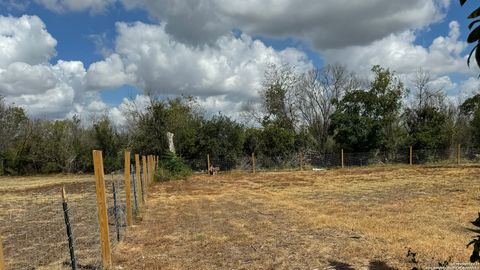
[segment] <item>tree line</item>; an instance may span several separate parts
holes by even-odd
[[[465,147],[480,148],[480,94],[475,95],[458,104],[448,99],[441,88],[436,88],[427,72],[419,70],[407,88],[400,78],[391,70],[378,66],[372,67],[370,79],[360,79],[341,65],[328,65],[323,68],[299,72],[289,65],[279,66],[271,65],[267,70],[259,93],[260,101],[244,105],[241,119],[233,119],[220,113],[208,118],[194,97],[183,97],[167,99],[150,96],[147,109],[139,109],[132,105],[126,113],[127,124],[123,127],[116,127],[106,114],[94,117],[88,122],[82,122],[78,116],[62,120],[34,119],[28,116],[24,109],[0,99],[0,173],[9,175],[64,172],[73,173],[92,171],[91,149],[99,149],[103,151],[106,172],[122,169],[123,150],[128,149],[137,153],[164,155],[168,153],[167,131],[174,133],[176,154],[197,170],[205,168],[207,153],[211,156],[212,161],[223,169],[230,169],[249,162],[248,156],[254,153],[263,162],[263,166],[286,166],[291,159],[301,151],[313,151],[320,154],[343,150],[352,152],[397,151],[411,145],[416,149],[435,148],[448,148],[460,143]]]
[[[396,151],[411,146],[418,149],[448,148],[460,143],[465,147],[480,148],[480,95],[476,94],[462,102],[456,102],[447,97],[442,88],[436,86],[428,72],[419,69],[408,83],[409,89],[395,72],[377,65],[372,67],[370,79],[360,79],[340,65],[328,65],[322,69],[315,69],[302,73],[298,73],[288,66],[270,68],[266,75],[263,87],[261,91],[262,101],[260,108],[249,107],[249,114],[259,125],[264,133],[275,129],[276,139],[284,138],[285,146],[289,140],[290,150],[314,149],[320,153],[333,152],[342,149],[352,152],[387,151]]]

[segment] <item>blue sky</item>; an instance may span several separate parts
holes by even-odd
[[[288,63],[302,70],[338,62],[360,76],[368,76],[371,65],[378,64],[393,69],[407,82],[420,67],[431,74],[432,85],[440,87],[454,100],[470,95],[478,90],[477,68],[468,69],[464,58],[469,50],[464,41],[468,33],[466,16],[475,6],[472,0],[462,9],[456,0],[357,1],[353,4],[348,1],[272,0],[260,2],[211,0],[197,1],[137,0],[90,0],[86,1],[64,0],[5,0],[0,5],[0,86],[0,94],[9,101],[24,107],[33,116],[53,118],[69,117],[75,114],[83,115],[108,111],[120,124],[128,98],[140,103],[145,102],[144,94],[147,90],[163,96],[194,95],[206,110],[236,115],[247,102],[258,102],[258,93],[265,69],[271,63],[277,64]]]

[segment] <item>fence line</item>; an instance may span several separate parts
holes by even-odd
[[[93,151],[94,169],[94,181],[70,181],[59,183],[48,183],[26,187],[1,190],[0,208],[8,210],[0,212],[0,270],[31,269],[43,268],[66,269],[111,269],[112,265],[111,256],[112,250],[121,240],[127,229],[134,221],[132,211],[132,197],[131,190],[141,183],[140,178],[132,179],[130,173],[140,175],[140,170],[130,170],[130,152],[125,151],[125,168],[122,174],[112,174],[108,178],[104,173],[102,151]],[[154,160],[159,157],[149,156],[150,164],[145,163],[151,170],[149,178],[153,179]],[[137,180],[132,185],[131,180]]]
[[[9,269],[30,269],[38,267],[68,267],[72,269],[78,268],[107,269],[112,267],[111,253],[127,230],[135,221],[132,208],[137,212],[143,208],[159,160],[158,156],[125,153],[125,167],[122,174],[113,174],[109,177],[105,177],[101,151],[93,151],[95,175],[95,181],[60,183],[11,191],[14,193],[19,192],[25,195],[26,200],[0,199],[0,208],[13,209],[0,214],[0,251],[0,270]],[[304,150],[284,156],[274,157],[267,157],[259,153],[252,153],[236,160],[229,160],[211,153],[203,157],[203,162],[193,161],[208,169],[212,166],[220,167],[221,171],[235,169],[255,173],[259,171],[280,169],[303,170],[322,168],[396,164],[412,165],[430,163],[438,163],[461,164],[480,161],[480,150],[458,146],[450,149],[416,149],[410,146],[394,151],[347,152],[342,149],[332,153],[325,153],[309,150]],[[69,200],[62,200],[59,192],[63,192],[61,187],[65,188]],[[140,206],[133,204],[137,200],[142,200]],[[135,168],[130,162],[134,156]],[[69,203],[62,209],[63,203]]]
[[[77,264],[81,269],[83,268],[98,269],[102,264],[102,260],[99,252],[101,248],[99,227],[96,199],[96,187],[94,182],[89,182],[87,188],[78,190],[74,185],[66,189],[68,196],[68,206],[71,226],[74,238],[75,255]],[[64,257],[63,265],[67,260],[67,256]]]
[[[426,149],[417,149],[411,145],[401,149],[385,151],[351,152],[344,149],[339,149],[333,152],[321,152],[309,149],[302,149],[295,153],[287,153],[283,155],[273,156],[267,156],[261,153],[252,153],[237,158],[233,158],[227,155],[218,155],[214,153],[209,153],[204,160],[193,159],[185,161],[196,171],[201,171],[208,172],[212,166],[222,171],[241,171],[254,173],[260,171],[297,170],[305,170],[335,168],[340,168],[375,165],[414,165],[438,163],[447,164],[460,164],[480,162],[480,149],[463,147],[459,144],[454,147],[448,148]]]

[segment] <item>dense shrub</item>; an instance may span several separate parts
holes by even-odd
[[[192,171],[190,167],[185,163],[183,159],[171,152],[168,152],[163,156],[158,165],[158,168],[155,177],[155,181],[164,181],[175,180],[185,178],[191,175]]]

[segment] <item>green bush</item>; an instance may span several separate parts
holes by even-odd
[[[159,163],[155,178],[156,181],[163,181],[176,180],[188,177],[192,174],[191,168],[185,163],[183,159],[175,155],[174,153],[169,152],[163,156]]]

